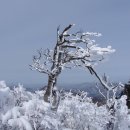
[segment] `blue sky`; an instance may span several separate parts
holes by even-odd
[[[109,76],[111,80],[115,80],[126,81],[130,79],[130,57],[129,59],[130,53],[130,4],[130,0],[111,0],[107,1],[103,0],[68,0],[64,1],[58,0],[53,1],[51,0],[44,1],[44,0],[8,0],[1,0],[0,3],[0,80],[5,80],[7,83],[18,82],[25,84],[45,84],[47,81],[47,76],[34,71],[30,70],[28,65],[32,63],[32,55],[36,54],[36,50],[40,48],[53,48],[56,40],[56,29],[59,24],[63,27],[71,23],[76,23],[75,30],[92,31],[101,32],[103,36],[98,39],[98,43],[103,47],[107,45],[112,45],[112,47],[116,49],[116,53],[111,55],[108,61],[103,63],[96,67],[97,71],[101,75],[105,72]],[[83,71],[82,69],[80,70],[73,69],[72,71],[68,70],[63,71],[62,75],[59,78],[59,83],[66,83],[70,84],[77,83],[81,83],[91,81],[93,81],[93,77],[89,74]]]

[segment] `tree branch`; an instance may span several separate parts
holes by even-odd
[[[93,66],[86,66],[90,72],[90,73],[95,75],[102,85],[106,90],[109,90],[110,88],[101,78],[97,73],[92,67]]]

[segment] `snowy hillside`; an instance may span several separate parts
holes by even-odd
[[[22,86],[23,85],[19,85],[12,90],[9,89],[6,85],[4,81],[0,81],[0,130],[106,130],[111,127],[111,123],[113,122],[114,128],[116,130],[128,130],[129,128],[128,124],[129,126],[130,116],[126,113],[128,113],[127,107],[125,103],[126,96],[123,96],[119,101],[118,99],[115,105],[115,115],[112,115],[110,111],[108,111],[105,105],[103,106],[98,107],[97,104],[92,103],[92,99],[87,97],[87,93],[83,92],[82,92],[80,96],[76,95],[74,96],[71,92],[67,92],[61,95],[61,96],[58,109],[53,109],[50,104],[43,101],[43,97],[44,91],[37,91],[34,93],[25,90]]]

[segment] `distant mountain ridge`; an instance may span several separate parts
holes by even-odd
[[[90,82],[85,82],[87,83],[77,84],[62,84],[58,85],[58,89],[63,89],[67,91],[72,90],[79,90],[87,92],[89,96],[95,96],[100,95],[99,90],[100,88],[100,91],[104,92],[105,91],[103,87],[99,84],[98,85],[96,88],[96,83]],[[26,90],[34,92],[32,91],[35,91],[40,90],[44,88],[46,85],[38,84],[32,84],[32,85],[30,84],[26,85],[26,84],[22,86],[25,88],[26,88]],[[9,85],[11,89],[15,86],[16,87],[19,85],[11,84],[13,85]]]
[[[62,89],[66,91],[70,91],[70,90],[75,94],[79,92],[80,91],[78,90],[87,92],[89,97],[93,97],[91,98],[95,101],[93,102],[103,102],[105,101],[105,97],[101,94],[102,92],[105,96],[106,95],[106,91],[100,83],[88,82],[80,84],[62,84],[58,85],[58,89],[60,90]],[[25,87],[27,91],[35,92],[35,91],[44,89],[46,85],[38,84],[32,84],[34,85],[28,84],[30,85],[23,85],[23,87]],[[16,85],[12,85],[11,88],[13,88],[14,86],[18,86]]]

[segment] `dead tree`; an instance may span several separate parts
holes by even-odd
[[[53,100],[56,100],[57,95],[55,90],[57,83],[58,76],[59,76],[63,69],[64,68],[79,67],[83,67],[87,68],[90,72],[91,73],[95,73],[93,74],[97,75],[93,68],[94,65],[103,60],[104,60],[104,56],[107,54],[113,53],[115,50],[111,48],[111,46],[104,48],[99,47],[93,39],[94,36],[98,37],[102,35],[99,33],[87,32],[83,32],[79,31],[75,33],[68,33],[68,32],[74,25],[75,24],[71,24],[65,28],[61,33],[60,31],[60,27],[57,28],[57,41],[53,50],[48,49],[44,51],[43,49],[39,50],[38,51],[38,55],[33,57],[33,63],[34,64],[30,65],[31,69],[36,70],[41,73],[47,74],[48,76],[48,83],[46,91],[44,95],[44,100],[48,102],[51,102],[50,97],[53,97]]]

